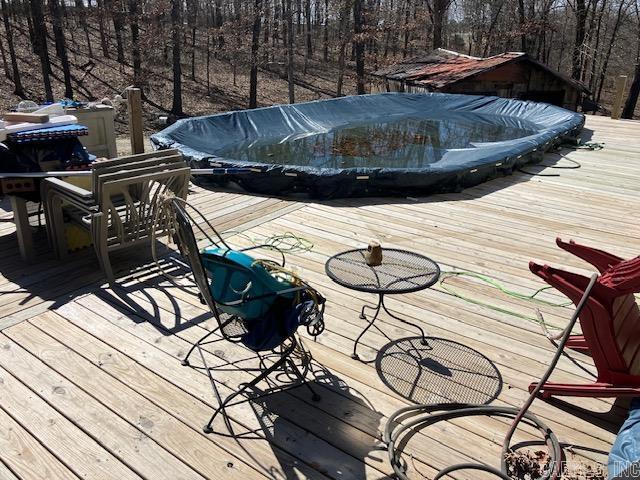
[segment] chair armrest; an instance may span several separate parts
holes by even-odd
[[[615,255],[609,253],[602,250],[575,243],[573,240],[566,242],[562,241],[559,237],[555,240],[557,245],[564,250],[580,258],[594,266],[601,273],[602,273],[611,267],[623,261],[623,259]]]
[[[72,205],[80,209],[90,212],[97,210],[97,203],[91,192],[87,190],[64,181],[58,178],[47,178],[42,182],[41,189],[41,196],[45,200],[52,196],[57,196]]]
[[[45,183],[47,187],[58,192],[64,192],[70,195],[75,196],[79,198],[83,198],[92,199],[93,197],[92,192],[67,182],[59,178],[46,178],[43,183]]]

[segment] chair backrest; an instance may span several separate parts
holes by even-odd
[[[184,204],[179,201],[172,201],[174,225],[176,229],[175,234],[179,249],[182,255],[188,262],[193,274],[195,282],[202,300],[209,308],[214,315],[218,324],[221,333],[227,340],[235,342],[239,341],[239,338],[247,332],[244,328],[238,328],[237,322],[222,321],[218,306],[213,297],[209,287],[210,282],[200,254],[193,228],[196,223],[192,217],[187,211]],[[216,245],[217,244],[206,232],[202,231],[210,244]]]
[[[619,384],[640,383],[640,311],[635,296],[631,293],[619,292],[603,284],[601,275],[595,285],[585,307],[580,316],[580,323],[583,335],[588,346],[598,372],[598,380],[604,383]],[[530,263],[530,270],[576,303],[581,299],[589,279],[583,276],[547,266]]]
[[[146,169],[139,169],[107,176],[100,187],[98,207],[103,216],[102,220],[106,226],[108,243],[122,246],[149,238],[154,229],[157,235],[164,233],[167,228],[166,218],[156,219],[156,213],[160,203],[170,196],[186,199],[190,175],[190,168],[186,167],[177,168],[167,167],[158,171]]]
[[[209,284],[206,273],[200,254],[200,250],[197,245],[197,241],[192,226],[192,218],[186,211],[183,205],[178,202],[173,202],[173,209],[176,231],[177,242],[181,253],[187,260],[192,270],[197,287],[203,300],[212,311],[217,312],[217,307],[209,289]]]
[[[91,190],[95,196],[100,190],[100,186],[103,181],[102,176],[120,172],[155,166],[159,167],[171,164],[178,164],[182,166],[187,166],[181,153],[178,150],[173,149],[152,152],[109,159],[103,159],[95,161],[91,166],[92,176],[92,181]]]
[[[621,354],[626,364],[629,374],[640,377],[640,310],[634,294],[626,294],[615,299],[612,304],[613,315],[613,324],[615,339]]]

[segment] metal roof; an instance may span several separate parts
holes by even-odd
[[[586,87],[581,83],[570,78],[533,59],[523,52],[509,52],[485,58],[474,57],[443,49],[437,49],[426,55],[412,58],[407,60],[376,71],[373,75],[395,80],[399,80],[425,87],[431,90],[438,90],[446,86],[478,74],[483,73],[512,62],[527,61],[532,63],[580,90],[587,91]]]

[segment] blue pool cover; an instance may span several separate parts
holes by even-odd
[[[568,138],[576,138],[585,122],[583,115],[547,104],[494,97],[468,95],[383,93],[232,112],[181,120],[150,138],[155,149],[177,148],[183,153],[193,168],[229,169],[225,175],[206,177],[207,182],[217,184],[232,182],[251,192],[273,195],[303,193],[315,198],[387,195],[412,195],[456,191],[511,172],[524,164],[541,160],[542,153]]]

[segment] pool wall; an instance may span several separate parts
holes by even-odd
[[[540,161],[544,152],[564,141],[576,139],[584,124],[584,115],[547,104],[485,96],[431,93],[423,94],[385,93],[339,98],[298,104],[284,105],[184,119],[179,121],[151,137],[152,146],[157,149],[178,148],[193,168],[229,168],[231,173],[220,176],[198,177],[202,181],[216,186],[232,182],[251,192],[273,195],[305,194],[314,198],[329,198],[359,196],[401,196],[458,191],[499,176],[506,175],[525,164]],[[473,148],[449,149],[441,160],[418,168],[325,168],[240,161],[215,155],[236,144],[269,139],[280,140],[329,131],[353,123],[371,122],[426,114],[433,118],[447,118],[467,112],[482,115],[497,124],[508,125],[516,120],[527,122],[534,134],[513,140],[478,144]]]

